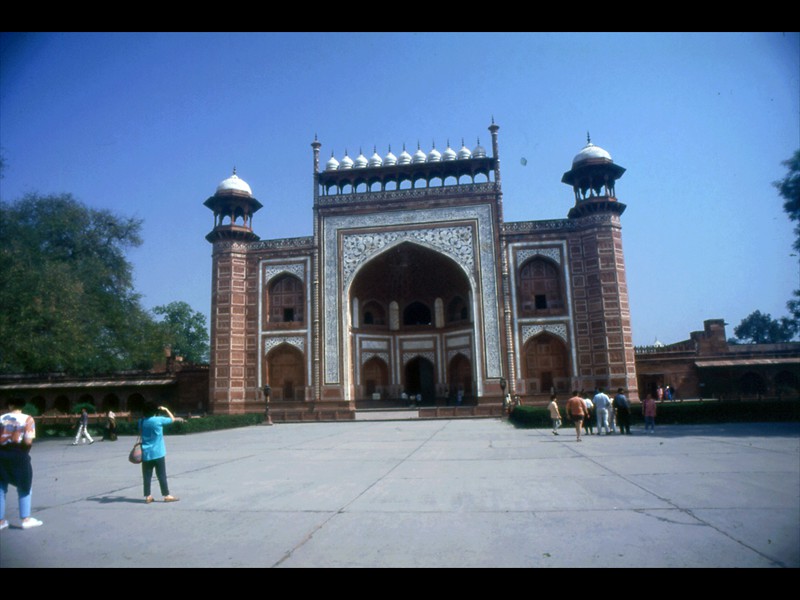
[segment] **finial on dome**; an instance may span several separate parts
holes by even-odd
[[[587,144],[591,144],[590,135],[589,136],[589,132],[587,129]]]
[[[233,168],[233,173],[232,173],[235,177],[236,173],[236,167],[235,164]]]

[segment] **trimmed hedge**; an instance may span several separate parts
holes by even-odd
[[[656,424],[697,424],[743,422],[800,422],[800,400],[763,400],[761,401],[707,401],[663,402],[657,404]],[[550,428],[552,424],[546,406],[519,406],[514,408],[509,419],[515,426],[525,428]],[[632,406],[631,423],[636,424],[644,423],[640,404]],[[565,425],[571,422],[564,418]],[[563,415],[565,410],[560,406]]]

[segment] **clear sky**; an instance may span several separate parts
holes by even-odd
[[[800,285],[800,260],[792,255],[793,229],[772,183],[787,174],[782,163],[800,147],[800,33],[72,33],[0,34],[0,148],[7,164],[0,185],[0,199],[9,203],[27,192],[70,193],[88,205],[143,219],[143,245],[129,253],[145,308],[182,300],[210,316],[211,246],[204,238],[213,226],[212,213],[202,204],[234,167],[263,205],[252,225],[262,239],[312,235],[312,140],[318,135],[322,159],[380,152],[436,148],[489,145],[491,119],[499,125],[499,142],[506,221],[565,218],[574,201],[572,190],[559,180],[586,142],[586,133],[628,171],[616,185],[617,198],[629,207],[621,217],[635,345],[680,342],[710,318],[725,318],[729,337],[740,320],[757,309],[777,317],[787,315],[785,304]]]

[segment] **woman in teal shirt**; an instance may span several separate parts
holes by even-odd
[[[159,406],[152,402],[147,402],[144,408],[144,416],[139,422],[139,429],[141,437],[143,461],[142,459],[142,468],[145,503],[152,503],[154,499],[150,493],[153,471],[155,470],[162,494],[165,502],[174,502],[180,499],[169,494],[165,462],[166,450],[163,435],[163,427],[177,421],[167,407]],[[158,416],[158,411],[163,411],[168,416]]]

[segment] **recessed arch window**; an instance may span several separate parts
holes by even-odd
[[[302,400],[304,395],[305,377],[304,356],[298,349],[288,344],[281,344],[272,350],[266,358],[266,371],[264,379],[271,386],[273,399],[287,401]]]
[[[403,325],[430,325],[432,322],[432,314],[430,309],[426,304],[416,301],[409,304],[405,309],[403,313]]]
[[[558,337],[549,333],[541,333],[528,341],[523,348],[524,358],[524,378],[538,380],[538,391],[544,393],[553,391],[566,391],[569,381],[569,356],[567,347],[564,341]]]
[[[385,326],[387,322],[386,317],[386,312],[383,306],[378,301],[370,300],[364,304],[361,323],[365,326]]]
[[[447,322],[452,323],[452,322],[467,321],[469,318],[469,312],[467,304],[462,297],[456,295],[449,303],[447,309]]]
[[[377,357],[373,357],[365,362],[362,368],[362,385],[365,398],[371,398],[374,393],[378,393],[389,384],[388,366],[385,361]]]
[[[270,283],[268,291],[268,320],[271,324],[280,323],[302,323],[304,319],[304,288],[301,280],[295,276],[289,274],[280,276]]]
[[[562,313],[565,309],[564,297],[562,289],[562,281],[559,269],[554,262],[542,257],[536,257],[524,263],[519,273],[519,293],[522,314],[547,314]]]

